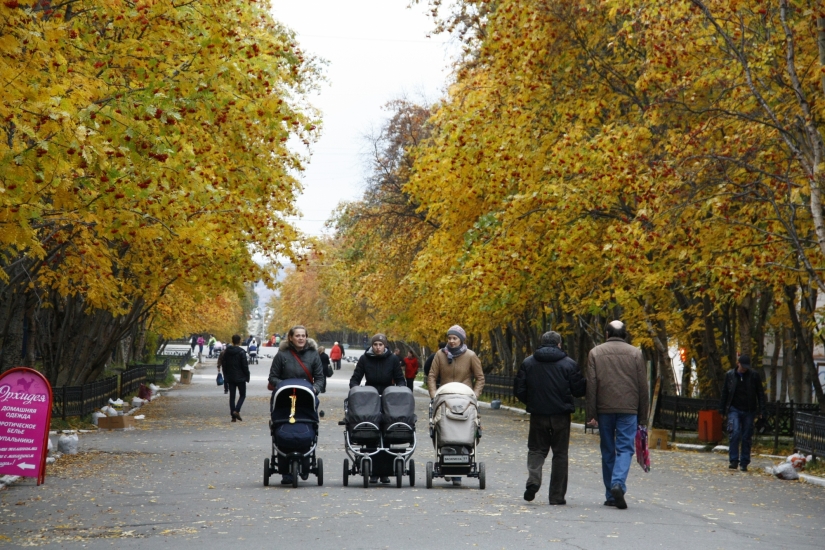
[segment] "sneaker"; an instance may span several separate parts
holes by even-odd
[[[380,478],[380,482],[385,484],[390,483],[389,477],[385,476],[384,476]]]
[[[738,462],[733,462],[733,461],[729,463],[729,469],[732,470],[736,470],[738,467]]]
[[[527,486],[525,491],[523,495],[524,500],[530,502],[534,500],[536,494],[539,489],[538,485],[532,484]]]
[[[291,485],[293,480],[292,475],[288,474],[283,474],[285,475],[282,475],[281,485]]]
[[[741,471],[743,472],[747,472],[748,470],[748,466],[746,465],[742,465],[740,468]]]
[[[550,505],[566,505],[566,501],[565,499],[557,500],[550,499],[549,502]]]
[[[616,501],[614,500],[605,500],[603,504],[604,506],[615,507],[616,507]]]
[[[624,492],[619,484],[614,484],[611,488],[611,493],[616,503],[616,507],[619,509],[626,509],[627,505],[624,496]]]

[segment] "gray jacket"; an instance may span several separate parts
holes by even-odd
[[[641,350],[628,344],[621,338],[611,337],[604,343],[592,349],[589,354],[587,368],[586,412],[588,421],[593,418],[598,419],[598,414],[636,414],[640,425],[647,425],[649,401],[646,369]]]
[[[305,371],[294,355],[299,357],[304,366],[312,375],[312,381],[316,395],[322,392],[326,384],[321,361],[317,349],[317,343],[312,339],[308,339],[304,349],[299,351],[291,346],[288,339],[284,339],[279,346],[279,350],[272,362],[268,380],[274,386],[286,379],[297,379],[310,380]]]

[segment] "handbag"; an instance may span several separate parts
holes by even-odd
[[[219,370],[217,377],[217,379],[216,381],[218,386],[220,386],[224,385],[224,379],[222,374]]]
[[[328,364],[324,366],[324,376],[328,378],[329,377],[333,376],[334,373],[331,364]]]

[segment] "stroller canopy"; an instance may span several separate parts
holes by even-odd
[[[313,387],[309,382],[301,379],[287,379],[279,383],[275,390],[271,414],[273,423],[278,424],[288,421],[292,410],[292,397],[295,396],[295,422],[307,422],[318,423],[317,402]]]
[[[382,395],[382,406],[384,426],[388,427],[393,424],[400,422],[413,427],[416,421],[415,408],[415,401],[411,390],[404,386],[390,386],[385,389]]]
[[[451,382],[441,386],[436,392],[436,396],[447,394],[455,394],[471,396],[475,397],[475,394],[472,388],[471,388],[465,384],[458,382]]]
[[[381,397],[376,388],[369,386],[358,386],[350,388],[347,403],[346,423],[348,428],[351,428],[362,422],[368,422],[373,424],[377,427],[381,425],[382,416],[381,411]]]

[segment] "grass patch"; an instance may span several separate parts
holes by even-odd
[[[825,460],[822,458],[818,458],[817,460],[809,462],[805,465],[804,473],[820,477],[825,477]]]
[[[91,414],[81,417],[67,417],[65,420],[58,416],[56,417],[53,416],[50,423],[50,430],[92,430],[97,428],[91,422]]]

